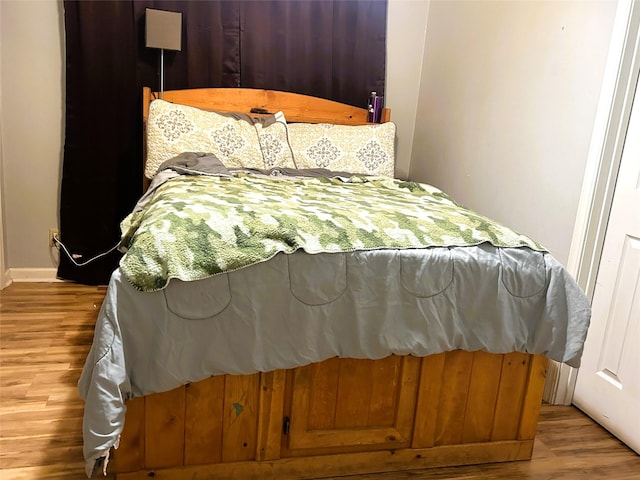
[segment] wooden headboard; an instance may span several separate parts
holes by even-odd
[[[259,109],[265,113],[283,112],[288,122],[321,123],[329,123],[351,125],[367,124],[367,109],[352,106],[329,100],[296,93],[258,89],[236,88],[203,88],[199,89],[171,90],[163,92],[163,99],[170,102],[187,105],[207,110],[230,112],[252,113],[251,109]],[[154,99],[159,97],[158,93],[152,93],[149,87],[143,87],[143,119],[146,125],[149,104]],[[390,121],[390,109],[384,108],[382,114],[382,122]]]
[[[367,123],[367,109],[352,106],[334,101],[301,94],[271,90],[240,88],[202,88],[198,89],[170,90],[163,92],[163,100],[174,103],[191,106],[210,111],[231,112],[237,112],[255,115],[283,112],[287,121],[293,123],[327,123],[349,125],[362,125]],[[146,159],[146,130],[150,102],[159,97],[159,92],[151,92],[150,87],[143,87],[143,166]],[[390,109],[384,107],[381,117],[382,122],[390,121]],[[149,186],[149,180],[144,177],[144,191]]]

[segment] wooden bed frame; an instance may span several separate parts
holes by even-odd
[[[531,459],[547,364],[546,357],[521,353],[497,354],[482,352],[452,351],[422,358],[393,356],[379,360],[333,359],[293,369],[246,375],[218,376],[169,391],[128,401],[126,419],[119,449],[115,451],[108,469],[123,480],[154,478],[172,480],[198,479],[275,480],[308,478]],[[366,124],[366,110],[303,95],[261,90],[233,89],[198,89],[163,92],[166,100],[212,110],[246,112],[253,107],[272,112],[283,111],[288,121],[325,122],[348,124]],[[145,125],[152,92],[145,88],[143,110]],[[391,113],[385,109],[383,120],[388,121]]]

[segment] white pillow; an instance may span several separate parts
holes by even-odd
[[[355,126],[324,124],[314,124],[294,123],[288,124],[289,138],[297,168],[324,168],[337,171],[346,171],[350,173],[376,175],[394,178],[395,156],[395,143],[396,125],[390,122],[379,124],[371,124]]]
[[[271,116],[256,120],[245,114],[213,112],[156,99],[150,103],[147,125],[147,156],[145,168],[145,176],[152,179],[161,163],[184,152],[202,152],[214,154],[227,168],[266,168],[266,158],[273,163],[283,163],[275,166],[293,166],[291,152],[287,143],[285,151],[278,143],[278,139],[286,138],[286,120],[281,112]],[[263,151],[267,154],[264,158]]]
[[[276,168],[295,168],[292,151],[288,141],[288,133],[286,120],[282,112],[277,112],[276,114],[256,119],[255,126],[258,136],[264,164],[263,168],[267,169]]]

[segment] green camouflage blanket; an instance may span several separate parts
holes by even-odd
[[[219,273],[232,271],[268,260],[280,252],[292,253],[300,249],[312,254],[324,252],[346,252],[360,250],[421,248],[439,246],[469,246],[489,242],[497,247],[525,247],[544,251],[538,243],[457,204],[443,192],[429,185],[392,179],[353,177],[347,180],[336,178],[282,178],[241,173],[231,176],[181,176],[168,181],[159,187],[143,209],[129,215],[122,223],[121,251],[126,252],[120,263],[120,269],[135,287],[143,291],[154,291],[164,288],[172,277],[187,281],[202,279]]]

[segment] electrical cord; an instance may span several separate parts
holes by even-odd
[[[79,254],[71,254],[65,245],[61,241],[56,233],[53,237],[53,242],[55,247],[59,249],[62,249],[72,263],[79,267],[85,266],[86,265],[113,252],[113,251],[117,249],[119,242],[107,251],[99,254],[82,262],[78,262],[75,258],[80,258],[83,256]]]

